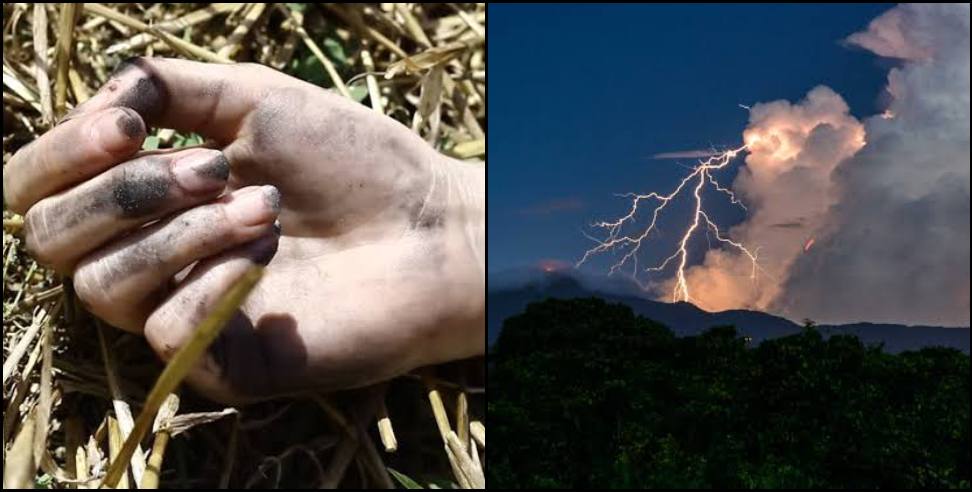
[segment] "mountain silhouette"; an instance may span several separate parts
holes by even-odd
[[[767,339],[798,333],[803,327],[787,319],[758,311],[738,310],[707,312],[687,302],[669,303],[649,300],[635,295],[637,289],[616,280],[607,281],[602,278],[580,278],[561,271],[555,272],[517,271],[491,275],[491,283],[500,287],[490,287],[487,296],[487,314],[488,338],[490,347],[498,336],[504,320],[523,311],[528,304],[550,298],[562,299],[595,297],[627,305],[637,314],[666,325],[677,336],[697,335],[714,326],[734,325],[741,336],[751,337],[753,345]],[[886,352],[895,353],[931,346],[944,346],[958,349],[965,353],[970,353],[970,331],[968,327],[963,328],[863,323],[840,325],[817,325],[818,330],[826,337],[840,334],[855,335],[865,344],[883,344]]]

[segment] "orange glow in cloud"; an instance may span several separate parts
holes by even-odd
[[[660,299],[691,302],[704,309],[712,311],[743,308],[767,309],[780,293],[790,267],[798,255],[809,250],[815,236],[832,201],[833,193],[830,174],[837,164],[855,154],[864,145],[864,127],[849,112],[849,108],[840,96],[828,88],[821,86],[810,90],[805,99],[797,103],[778,101],[757,104],[750,108],[750,123],[742,134],[744,146],[719,153],[701,162],[669,193],[628,193],[621,196],[632,200],[629,212],[616,220],[596,222],[592,225],[607,232],[605,239],[588,236],[598,244],[586,252],[578,266],[597,254],[612,253],[621,257],[610,269],[610,274],[625,270],[644,289],[657,292]],[[680,238],[673,253],[653,266],[639,266],[641,247],[657,235],[658,216],[679,195],[689,195],[694,205],[694,212],[676,237]],[[745,209],[748,219],[724,232],[710,218],[703,204],[703,188],[724,194],[722,200]],[[731,189],[721,186],[715,173],[728,166],[731,159],[746,152],[745,166],[741,167]],[[689,261],[690,238],[704,232],[712,242],[702,264],[690,265]],[[644,284],[638,279],[638,275],[657,275],[672,272],[667,279]],[[796,228],[779,228],[784,223],[801,224]]]
[[[536,264],[540,269],[547,273],[552,273],[557,272],[564,271],[573,266],[571,264],[561,260],[553,259],[542,259]]]

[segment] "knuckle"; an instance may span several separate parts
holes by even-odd
[[[5,205],[9,210],[22,215],[25,211],[19,195],[17,192],[17,188],[12,179],[12,169],[5,169],[3,176],[3,197]]]
[[[174,357],[180,347],[178,341],[174,339],[167,327],[171,325],[169,317],[164,317],[157,313],[149,318],[145,325],[145,337],[151,347],[163,361],[167,361]]]
[[[105,288],[102,279],[102,274],[99,262],[83,264],[76,271],[74,277],[74,288],[78,297],[92,313],[99,315],[104,315],[108,310],[112,303],[109,290]]]
[[[50,247],[50,232],[47,225],[47,209],[42,206],[36,206],[28,210],[24,217],[24,234],[26,251],[39,263],[46,265],[52,264],[55,260]]]

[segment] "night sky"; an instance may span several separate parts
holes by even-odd
[[[880,112],[888,65],[873,55],[841,43],[847,35],[863,29],[889,5],[566,5],[560,6],[490,4],[490,159],[488,165],[488,270],[492,274],[553,259],[573,264],[593,243],[582,234],[594,220],[613,219],[627,211],[628,202],[613,195],[626,192],[670,191],[694,160],[654,160],[654,154],[714,147],[722,149],[739,146],[749,114],[738,106],[781,99],[797,101],[816,85],[827,84],[845,98],[853,114],[859,118]],[[671,248],[673,235],[662,229],[661,239],[645,251],[646,258],[655,258]],[[729,226],[743,217],[727,203],[714,213],[721,224]],[[608,257],[589,266],[605,271]],[[722,183],[732,184],[732,170]]]

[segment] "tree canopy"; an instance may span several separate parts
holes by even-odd
[[[490,357],[490,427],[502,446],[490,448],[489,486],[529,488],[578,487],[733,488],[891,488],[969,488],[969,356],[953,349],[931,348],[894,355],[864,345],[854,336],[835,336],[825,339],[810,325],[801,333],[751,346],[730,326],[714,327],[700,336],[676,338],[667,327],[634,315],[629,307],[594,299],[549,300],[530,305],[523,314],[508,319]]]

